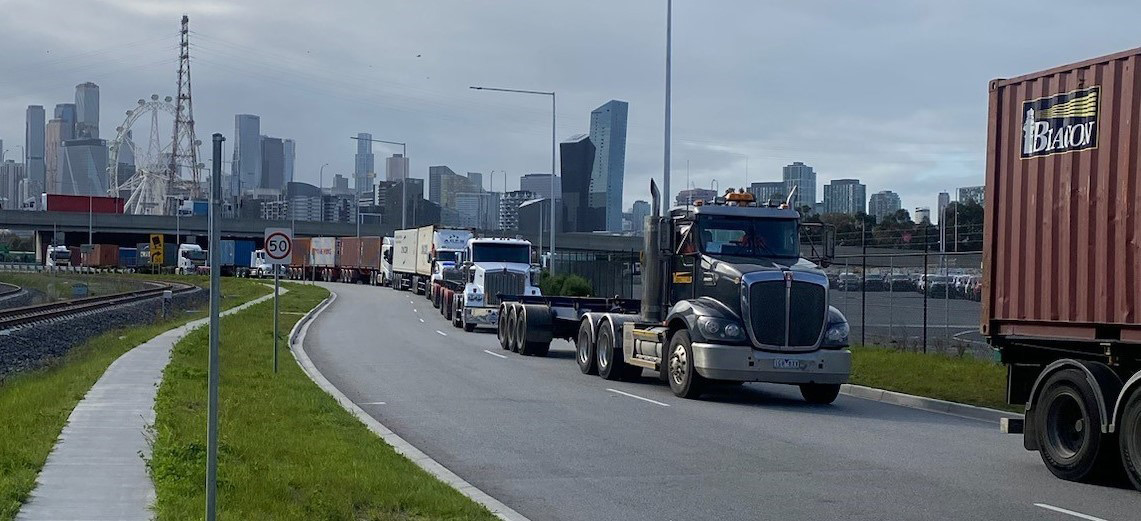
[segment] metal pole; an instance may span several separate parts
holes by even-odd
[[[210,260],[209,331],[208,406],[206,490],[206,521],[216,521],[218,427],[218,392],[220,375],[219,362],[219,349],[220,275],[220,253],[218,249],[220,233],[221,177],[222,145],[225,137],[216,132],[213,136],[213,172],[211,178],[211,184],[209,226],[209,256]]]
[[[274,275],[274,304],[273,327],[273,336],[274,340],[273,349],[273,372],[276,374],[278,370],[278,334],[279,328],[278,324],[279,318],[279,274],[278,265],[273,265]]]
[[[861,235],[862,233],[862,261],[861,304],[861,345],[866,345],[866,292],[867,270],[866,217],[862,218]]]
[[[928,310],[928,295],[931,282],[928,272],[928,255],[929,251],[928,244],[928,227],[926,223],[923,223],[923,244],[924,248],[923,263],[923,278],[924,282],[923,295],[923,319],[922,344],[923,352],[927,353],[927,332]]]
[[[553,258],[555,251],[555,233],[556,221],[555,202],[557,195],[555,191],[556,161],[556,96],[555,92],[551,92],[552,104],[552,130],[551,153],[551,177],[550,218],[549,222],[550,232],[549,251],[551,259],[550,263],[553,268]],[[617,210],[621,211],[621,207]]]
[[[671,118],[671,53],[672,31],[672,0],[667,0],[666,50],[665,71],[664,137],[664,162],[662,187],[663,191],[663,199],[668,210],[671,191],[670,193],[670,178],[671,172],[670,168]]]
[[[894,321],[893,310],[894,266],[894,256],[889,256],[889,273],[888,277],[889,299],[888,305],[889,307],[889,331],[888,340],[889,342],[894,339],[893,330],[893,325]]]
[[[89,235],[88,240],[88,244],[93,244],[93,225],[92,227],[93,219],[93,199],[91,195],[89,195],[89,216],[88,229]]]
[[[403,229],[407,229],[406,218],[407,213],[406,209],[407,205],[407,177],[408,171],[407,162],[409,161],[406,151],[406,144],[402,144],[402,156],[404,160],[402,163],[401,171],[402,199],[401,205],[402,213],[401,225]]]

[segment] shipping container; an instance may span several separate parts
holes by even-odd
[[[983,334],[1092,340],[1107,335],[1124,342],[1141,342],[1141,177],[1136,148],[1141,144],[1141,81],[1137,49],[1034,74],[991,81],[985,199],[984,278],[982,328]]]
[[[42,206],[48,211],[99,213],[120,214],[124,212],[125,201],[121,198],[102,196],[88,196],[56,194],[42,194]]]
[[[85,245],[81,248],[82,254],[82,265],[86,267],[113,268],[119,266],[119,246],[111,244],[95,244],[91,245]]]
[[[220,240],[218,245],[219,247],[219,266],[223,268],[235,266],[235,240]]]
[[[309,259],[311,238],[294,238],[291,253],[291,260],[290,265],[294,267],[303,267],[311,265]]]
[[[74,246],[68,247],[71,254],[70,257],[70,266],[80,266],[82,262],[82,257],[81,248]]]
[[[192,215],[197,216],[204,216],[208,215],[209,209],[209,202],[202,200],[197,200],[192,202]]]
[[[360,249],[361,253],[358,262],[359,267],[374,269],[380,269],[381,265],[381,250],[383,241],[381,237],[362,237],[360,240]]]
[[[249,268],[251,265],[251,255],[256,248],[256,243],[251,240],[234,240],[234,266],[241,268]]]
[[[315,237],[311,239],[309,246],[309,265],[317,267],[335,267],[336,238],[332,237]]]
[[[337,267],[354,268],[359,266],[360,256],[360,250],[361,244],[359,239],[354,237],[340,239],[339,244],[340,252],[337,261]]]
[[[128,248],[124,247],[119,249],[119,266],[125,268],[135,268],[138,264],[138,252],[137,248]]]
[[[393,268],[394,272],[404,274],[414,274],[416,270],[417,229],[408,229],[406,230],[397,230],[394,232],[393,251]]]

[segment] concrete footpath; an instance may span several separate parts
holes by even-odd
[[[154,517],[150,508],[155,499],[154,486],[148,474],[144,458],[149,458],[151,449],[146,430],[155,420],[154,404],[158,386],[174,345],[191,331],[208,323],[208,318],[194,321],[167,331],[129,351],[113,362],[72,412],[37,479],[37,485],[17,516],[17,521],[110,520],[149,520]],[[272,298],[272,293],[221,313],[228,315]]]

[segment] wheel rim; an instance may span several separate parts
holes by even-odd
[[[586,330],[580,331],[578,342],[576,344],[579,364],[585,367],[589,365],[590,361],[590,354],[588,346],[590,339],[589,333]]]
[[[1139,405],[1131,407],[1127,407],[1126,412],[1123,416],[1123,423],[1120,431],[1125,449],[1125,453],[1129,459],[1126,466],[1129,472],[1138,474],[1133,475],[1141,481],[1141,413],[1135,412]],[[1135,397],[1132,401],[1141,401]]]
[[[500,306],[497,323],[497,333],[502,346],[506,347],[505,320],[504,307]]]
[[[522,309],[517,309],[516,316],[516,333],[515,338],[520,351],[522,350],[526,342],[525,331],[526,325],[525,314]]]
[[[605,370],[610,367],[613,350],[609,335],[605,334],[600,334],[597,347],[597,352],[599,367],[601,370]]]
[[[1079,397],[1068,389],[1053,398],[1049,404],[1046,417],[1045,432],[1048,442],[1047,448],[1059,460],[1065,462],[1072,461],[1084,447],[1088,439],[1090,426]]]
[[[673,383],[679,386],[684,384],[688,371],[688,357],[683,346],[679,343],[672,352],[669,362],[669,366],[670,376]]]

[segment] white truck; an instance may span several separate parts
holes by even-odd
[[[63,266],[69,266],[71,262],[71,253],[68,247],[64,246],[49,246],[46,251],[45,258],[45,265],[50,267]]]
[[[203,270],[207,265],[207,251],[197,244],[181,244],[178,249],[178,253],[176,269],[177,273],[184,274],[195,274]]]
[[[469,230],[439,228],[435,224],[414,229],[396,230],[393,239],[393,287],[397,289],[407,289],[431,298],[429,290],[434,272],[440,269],[436,260],[454,262],[456,253],[462,250],[467,241],[472,235]]]
[[[274,272],[274,265],[269,262],[264,249],[259,249],[253,251],[250,255],[250,261],[249,276],[258,278],[271,277]],[[285,274],[281,266],[278,270],[280,274]]]
[[[455,327],[461,327],[466,331],[473,331],[478,327],[498,327],[501,296],[542,296],[538,286],[539,268],[531,264],[531,245],[529,241],[518,239],[488,238],[469,239],[458,265],[458,280],[445,273],[441,283],[442,287],[441,311],[444,316],[452,322]]]
[[[379,275],[380,279],[377,284],[384,286],[390,285],[393,278],[393,237],[383,237],[381,251],[381,267]]]

